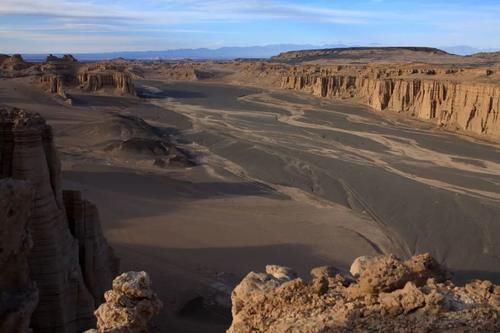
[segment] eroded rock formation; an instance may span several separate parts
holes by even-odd
[[[38,303],[38,290],[30,276],[28,261],[28,255],[33,244],[30,229],[30,223],[32,207],[33,189],[28,182],[10,179],[0,179],[0,332],[9,332],[26,333],[30,332],[30,318]]]
[[[64,85],[64,78],[61,76],[49,74],[40,77],[40,82],[41,82],[43,86],[45,86],[49,93],[56,94],[65,100],[69,100],[65,90]]]
[[[69,228],[73,236],[77,239],[79,247],[80,264],[85,284],[95,300],[97,305],[102,302],[104,293],[118,271],[119,263],[113,252],[112,248],[108,244],[102,232],[98,209],[94,204],[82,198],[81,192],[77,191],[63,190],[63,197]]]
[[[0,59],[2,69],[13,71],[19,71],[27,68],[30,64],[26,63],[20,54],[14,54],[13,56],[7,57],[2,61]]]
[[[96,332],[103,333],[107,332],[122,333],[143,333],[148,331],[148,325],[153,317],[158,314],[163,305],[156,294],[152,289],[152,285],[149,275],[145,272],[130,272],[119,275],[113,282],[113,288],[105,293],[105,301],[95,312],[97,319],[97,330],[91,330],[87,332]]]
[[[72,89],[79,89],[91,92],[99,91],[103,89],[109,89],[114,93],[135,95],[135,89],[132,80],[133,76],[127,69],[125,65],[111,65],[106,63],[86,64],[79,63],[72,55],[65,55],[61,58],[50,55],[41,67],[40,83],[50,92],[56,94],[69,101],[67,90]]]
[[[448,280],[448,274],[433,258],[426,254],[403,261],[393,256],[367,257],[353,265],[353,274],[330,267],[315,268],[312,272],[312,281],[308,282],[296,277],[291,269],[268,266],[265,273],[249,273],[234,290],[232,295],[233,309],[233,323],[227,333],[264,332],[268,333],[289,332],[370,332],[496,332],[500,330],[500,287],[488,281],[473,281],[460,288]]]
[[[500,88],[499,84],[457,82],[427,78],[398,75],[364,70],[355,73],[347,74],[342,68],[338,71],[329,69],[310,72],[294,73],[283,75],[281,83],[282,88],[305,91],[319,97],[336,98],[359,98],[365,103],[379,111],[386,110],[404,113],[417,118],[434,121],[439,125],[462,129],[479,134],[486,134],[494,136],[500,136]],[[436,74],[436,70],[429,71],[428,77]]]
[[[28,70],[32,64],[25,62],[21,55],[15,54],[11,56],[5,55],[0,55],[0,77],[17,77],[24,76],[29,74]]]
[[[94,325],[93,311],[95,307],[95,300],[93,296],[105,290],[111,283],[111,277],[116,274],[117,263],[110,249],[103,238],[98,222],[95,208],[72,192],[68,192],[63,201],[63,193],[61,189],[60,164],[53,142],[51,127],[37,114],[32,114],[19,109],[0,109],[0,178],[24,181],[30,186],[32,192],[23,191],[19,185],[20,196],[10,195],[16,200],[6,206],[7,216],[6,223],[13,227],[12,223],[18,214],[30,214],[27,223],[20,217],[15,230],[11,230],[9,235],[22,235],[28,223],[31,232],[32,248],[27,257],[27,264],[29,268],[29,278],[20,276],[19,283],[29,285],[29,279],[36,283],[39,293],[39,302],[31,318],[31,327],[37,332],[80,332]],[[22,257],[26,251],[25,241],[17,241],[19,254],[8,257],[21,276],[23,271],[21,263],[15,265],[15,259],[22,263]],[[9,285],[0,284],[3,293],[5,287],[8,293]],[[14,209],[15,205],[25,205],[20,207]],[[32,194],[31,201],[27,197]]]
[[[135,94],[134,87],[132,81],[132,77],[128,73],[117,71],[99,71],[97,72],[89,71],[88,68],[82,68],[78,74],[78,82],[80,85],[80,87],[87,91],[97,91],[106,88],[112,88],[117,90],[121,93],[126,94]]]

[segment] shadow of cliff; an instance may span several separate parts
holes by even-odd
[[[131,194],[145,198],[161,200],[168,200],[177,198],[190,199],[204,199],[217,197],[238,196],[254,196],[259,195],[270,196],[278,198],[284,198],[271,187],[261,183],[255,182],[199,182],[176,179],[168,175],[162,175],[142,174],[130,172],[118,171],[107,172],[87,171],[70,171],[63,172],[63,178],[70,180],[107,189],[113,192],[119,192]]]
[[[125,111],[129,114],[142,118],[147,121],[153,121],[157,123],[168,124],[166,125],[172,126],[180,130],[192,129],[192,124],[189,118],[182,114],[168,109],[164,107],[160,107],[156,105],[147,103],[142,103],[140,104],[131,106]],[[155,126],[159,126],[156,123]]]
[[[452,279],[455,284],[462,286],[469,281],[477,279],[482,280],[488,280],[496,284],[500,284],[500,271],[496,272],[489,271],[473,270],[459,270],[451,272],[453,275]]]
[[[73,106],[88,107],[115,107],[126,108],[140,103],[140,101],[136,99],[131,96],[113,96],[105,95],[83,94],[78,94],[71,93],[69,97],[71,98]]]
[[[140,86],[136,88],[137,96],[142,98],[151,99],[173,98],[180,99],[198,99],[205,98],[208,96],[203,93],[195,91],[183,90],[170,89],[166,89],[159,91],[155,91],[153,92]]]
[[[128,220],[136,218],[162,216],[197,200],[210,199],[220,199],[239,196],[263,196],[271,198],[284,200],[288,198],[267,185],[255,182],[224,182],[212,181],[206,182],[177,179],[175,172],[163,175],[156,174],[138,173],[116,168],[109,168],[104,170],[86,171],[77,171],[71,170],[63,172],[64,188],[81,190],[86,198],[96,203],[100,208],[102,216],[115,221]],[[120,228],[122,223],[109,223],[107,228]]]

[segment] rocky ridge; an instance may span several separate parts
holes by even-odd
[[[28,324],[26,321],[34,307],[30,327],[37,332],[80,332],[94,325],[95,320],[92,315],[96,302],[100,301],[102,292],[108,288],[117,270],[117,261],[102,234],[96,209],[93,205],[83,200],[78,192],[63,192],[61,185],[60,164],[54,144],[51,127],[47,125],[41,116],[18,109],[0,109],[0,156],[1,202],[9,207],[2,207],[1,212],[7,212],[7,218],[4,223],[6,232],[2,237],[9,237],[9,250],[0,264],[4,268],[0,282],[1,292],[9,294],[14,287],[23,289],[7,301],[7,315],[11,317],[16,308],[23,308],[21,326],[16,327],[22,332]],[[36,292],[39,298],[38,305],[34,308]],[[36,283],[37,292],[33,291],[32,282]],[[4,306],[0,314],[6,311]]]
[[[421,119],[433,121],[439,125],[491,136],[500,136],[500,84],[475,82],[471,83],[442,79],[432,79],[434,75],[449,73],[450,69],[441,69],[441,73],[434,69],[426,69],[423,76],[420,69],[412,69],[410,73],[404,73],[401,69],[396,73],[389,73],[374,69],[362,69],[352,73],[347,73],[343,68],[337,69],[328,68],[314,69],[306,67],[294,70],[282,76],[281,83],[281,88],[304,91],[320,97],[333,98],[358,98],[363,102],[378,111],[386,110],[405,114]],[[489,76],[494,74],[484,70],[484,76]]]
[[[289,268],[277,266],[266,266],[266,273],[249,273],[235,289],[232,294],[232,302],[233,322],[227,333],[264,332],[268,333],[289,332],[380,332],[496,332],[500,330],[500,287],[488,281],[471,281],[463,287],[458,287],[448,280],[448,274],[428,253],[403,261],[391,255],[359,258],[352,265],[350,273],[331,267],[321,267],[311,270],[312,280],[308,282],[300,278]]]
[[[452,59],[459,62],[462,57],[453,55],[437,48],[423,47],[348,47],[346,48],[330,48],[324,49],[302,50],[284,52],[270,59],[273,61],[296,62],[330,59],[340,60],[359,61],[361,62],[366,61],[410,61],[425,58],[432,61],[443,61]]]

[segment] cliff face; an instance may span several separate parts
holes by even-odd
[[[51,56],[47,57],[47,61],[41,66],[42,73],[40,77],[40,83],[51,93],[56,94],[69,101],[66,91],[72,88],[78,88],[87,91],[93,92],[108,88],[112,89],[120,94],[128,94],[135,95],[135,89],[132,80],[132,75],[125,66],[112,66],[100,63],[87,65],[79,63],[75,58],[70,55],[66,55],[62,58]]]
[[[66,100],[68,99],[64,87],[64,80],[60,76],[54,75],[45,75],[40,78],[40,80],[41,84],[46,87],[46,88],[50,93],[55,94],[56,94]]]
[[[333,332],[496,332],[500,330],[500,286],[496,286],[488,281],[471,281],[463,287],[457,287],[447,280],[447,272],[428,255],[416,256],[406,261],[402,261],[393,256],[361,257],[354,262],[349,273],[332,267],[319,267],[311,271],[312,281],[308,282],[296,277],[291,269],[277,266],[266,266],[266,273],[249,273],[234,290],[232,295],[233,307],[233,322],[227,333],[273,333],[296,332],[320,333]]]
[[[38,302],[38,291],[30,276],[28,261],[28,254],[32,247],[32,241],[30,229],[30,222],[32,206],[33,189],[28,182],[10,179],[0,179],[0,277],[0,332],[10,332],[29,333],[30,318]]]
[[[78,195],[66,195],[64,201],[61,187],[60,166],[56,151],[54,147],[51,129],[39,115],[31,114],[19,109],[0,110],[0,178],[9,178],[26,181],[33,189],[32,200],[24,201],[30,214],[29,222],[33,247],[27,256],[29,271],[29,278],[36,283],[39,291],[39,303],[31,318],[31,327],[38,332],[79,332],[93,326],[95,320],[92,315],[95,305],[93,294],[99,293],[108,288],[111,283],[111,278],[116,272],[117,262],[102,236],[94,207],[87,211],[88,203],[82,202]],[[65,205],[69,207],[67,211]]]
[[[108,244],[102,233],[98,209],[94,204],[82,198],[81,192],[76,191],[63,190],[63,199],[67,217],[69,229],[78,242],[79,248],[79,257],[81,269],[86,286],[98,304],[104,301],[104,292],[109,288],[109,284],[113,279],[118,271],[119,262],[115,256],[112,249]]]
[[[107,71],[103,72],[91,72],[87,70],[84,70],[78,74],[78,81],[80,85],[84,90],[91,91],[96,91],[100,90],[104,88],[112,88],[117,89],[120,93],[135,95],[135,90],[133,85],[131,76],[129,74],[121,72],[111,72]]]
[[[500,85],[493,83],[476,83],[458,82],[442,79],[433,79],[432,76],[438,74],[435,70],[429,70],[425,78],[417,74],[415,78],[400,72],[395,75],[391,73],[371,73],[361,72],[350,74],[339,72],[320,71],[312,72],[291,70],[281,76],[281,88],[304,91],[320,97],[333,98],[358,98],[366,104],[379,111],[385,110],[407,114],[410,116],[433,121],[439,125],[473,132],[479,134],[494,136],[500,136]]]

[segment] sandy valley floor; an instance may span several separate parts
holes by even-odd
[[[123,270],[147,270],[166,305],[161,331],[189,332],[223,332],[229,321],[228,313],[214,306],[209,315],[198,316],[196,299],[217,297],[217,290],[224,292],[251,270],[262,271],[265,264],[279,264],[294,267],[304,276],[311,267],[327,264],[347,265],[357,256],[391,252],[403,256],[428,251],[455,271],[459,281],[471,275],[500,281],[500,247],[493,236],[500,234],[500,146],[446,133],[427,124],[376,114],[364,107],[325,100],[285,91],[270,91],[217,84],[142,81],[137,83],[146,98],[75,95],[73,107],[60,102],[33,87],[24,79],[4,80],[0,81],[0,103],[39,112],[53,125],[63,164],[65,187],[81,189],[87,197],[98,205],[106,235],[121,258]],[[108,136],[116,130],[118,114],[133,115],[164,131],[197,156],[199,166],[164,169],[153,166],[152,160],[109,155],[99,149],[99,136]]]

